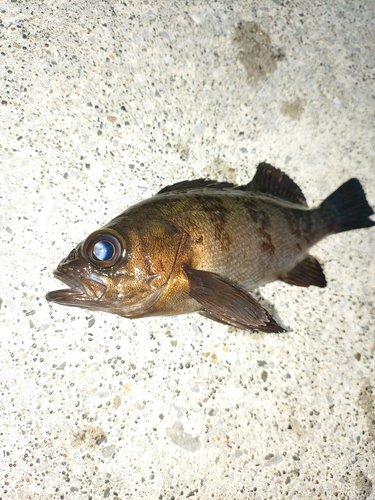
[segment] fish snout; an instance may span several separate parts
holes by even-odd
[[[63,259],[60,263],[58,267],[59,270],[60,268],[61,270],[62,266],[68,265],[78,260],[79,260],[80,256],[80,248],[79,250],[80,245],[79,245],[70,252],[67,257]]]

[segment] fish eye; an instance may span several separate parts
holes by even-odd
[[[111,259],[115,253],[115,249],[112,243],[108,241],[104,240],[100,241],[99,241],[93,246],[92,253],[93,256],[96,260],[101,261],[106,261]]]
[[[83,252],[86,259],[93,265],[99,267],[110,267],[116,264],[124,254],[126,249],[125,241],[123,239],[116,231],[105,229],[107,230],[100,230],[93,233],[85,240],[83,247]]]

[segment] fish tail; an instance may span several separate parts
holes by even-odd
[[[357,178],[352,178],[343,184],[324,201],[320,207],[324,210],[328,210],[334,217],[333,219],[334,223],[333,232],[337,233],[356,229],[370,227],[375,225],[375,221],[373,221],[368,217],[374,214],[374,212],[368,203],[362,186]]]

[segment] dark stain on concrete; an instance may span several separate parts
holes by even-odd
[[[298,97],[296,97],[296,98],[290,101],[286,101],[282,103],[281,108],[281,112],[283,115],[295,120],[296,120],[300,119],[304,111],[304,106],[305,104],[303,100]]]
[[[281,50],[272,48],[269,35],[260,28],[255,22],[247,21],[241,21],[235,29],[234,39],[239,47],[238,59],[244,67],[246,72],[249,83],[256,85],[258,83],[274,72],[278,62],[284,59],[284,55]]]
[[[74,438],[73,445],[76,446],[85,446],[91,448],[93,448],[107,441],[107,434],[105,430],[98,426],[88,426],[79,430],[73,434]]]
[[[375,442],[375,397],[374,393],[375,391],[375,387],[370,384],[369,381],[365,380],[360,391],[358,399],[358,403],[362,410],[364,414],[365,419],[367,426],[368,436]]]
[[[352,481],[357,490],[356,497],[359,500],[365,500],[370,497],[372,490],[373,485],[371,480],[359,469],[354,475]]]

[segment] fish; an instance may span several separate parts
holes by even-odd
[[[315,208],[309,209],[303,192],[290,177],[270,164],[263,162],[257,168],[254,178],[246,186],[206,179],[185,180],[163,188],[155,196],[133,205],[100,229],[93,232],[73,249],[54,271],[54,276],[69,287],[47,293],[46,299],[58,304],[108,312],[128,318],[136,318],[161,315],[166,316],[197,312],[219,322],[245,330],[278,333],[285,331],[251,293],[257,288],[276,280],[300,287],[325,287],[327,283],[321,264],[309,253],[310,248],[328,235],[363,228],[369,228],[375,225],[369,217],[375,213],[367,202],[365,193],[358,179],[352,177]]]

